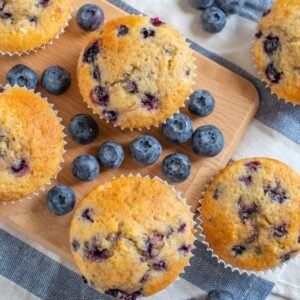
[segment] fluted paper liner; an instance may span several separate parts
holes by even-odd
[[[63,139],[63,146],[62,159],[58,167],[57,173],[56,173],[54,177],[50,179],[48,183],[47,183],[41,187],[35,192],[30,195],[26,196],[22,198],[8,201],[0,201],[0,205],[5,205],[3,206],[9,205],[13,205],[17,203],[21,203],[25,201],[30,200],[34,197],[36,197],[41,193],[39,192],[43,192],[46,190],[47,186],[49,186],[52,184],[52,180],[56,180],[58,175],[62,168],[62,164],[64,163],[64,156],[66,152],[65,148],[67,144],[66,138],[66,134],[64,132],[65,127],[62,124],[62,120],[63,119],[58,116],[58,111],[54,109],[54,105],[53,104],[48,102],[48,98],[42,96],[40,92],[35,92],[34,90],[30,90],[24,87],[21,87],[17,85],[11,86],[8,84],[3,88],[5,89],[22,88],[26,90],[28,90],[32,92],[38,96],[47,103],[49,107],[54,113],[61,126],[62,133]]]

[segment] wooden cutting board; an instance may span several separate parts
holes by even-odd
[[[182,193],[195,210],[201,193],[204,189],[205,185],[220,169],[224,167],[231,157],[255,114],[259,103],[257,91],[251,83],[205,57],[195,52],[196,62],[199,69],[195,88],[208,89],[216,99],[216,109],[212,115],[202,119],[192,116],[194,128],[207,124],[213,124],[220,128],[224,134],[226,146],[221,154],[213,158],[205,158],[195,155],[191,150],[191,144],[175,145],[167,141],[163,136],[159,128],[143,132],[155,136],[161,141],[164,151],[159,162],[151,166],[142,167],[133,162],[128,151],[129,144],[140,132],[121,131],[99,120],[95,114],[94,118],[100,126],[100,134],[98,138],[93,144],[86,146],[77,145],[68,138],[67,151],[63,168],[54,184],[60,183],[71,186],[75,191],[79,200],[94,187],[115,176],[126,175],[130,173],[155,176],[161,176],[160,166],[163,158],[170,153],[177,151],[187,154],[192,162],[192,172],[188,180],[175,186]],[[79,113],[91,113],[82,100],[76,83],[76,65],[86,34],[79,29],[73,17],[70,25],[60,39],[47,48],[29,56],[17,57],[0,57],[0,82],[5,83],[5,75],[12,66],[21,63],[25,64],[37,71],[40,75],[44,69],[52,65],[60,65],[72,72],[73,80],[71,88],[64,95],[57,97],[48,94],[39,86],[39,89],[59,111],[59,116],[63,118],[63,124],[67,126],[72,116]],[[0,221],[38,243],[62,256],[65,260],[70,260],[68,233],[70,215],[59,217],[52,215],[45,206],[45,193],[40,193],[38,197],[20,203],[0,205]],[[121,143],[126,150],[126,158],[121,168],[117,170],[110,170],[102,169],[98,179],[89,183],[82,183],[73,178],[70,170],[73,159],[82,153],[89,153],[95,155],[100,144],[107,139],[113,139]],[[105,11],[106,20],[125,15],[123,11],[102,0],[92,1],[98,3]],[[88,1],[76,0],[74,14],[81,5]],[[183,108],[181,112],[188,113]]]

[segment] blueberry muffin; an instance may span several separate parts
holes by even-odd
[[[183,105],[191,90],[193,82],[194,68],[192,52],[185,40],[173,27],[164,23],[158,18],[151,19],[143,16],[127,16],[110,21],[102,26],[99,31],[89,35],[79,60],[78,69],[78,78],[80,90],[85,102],[102,118],[115,125],[124,128],[143,128],[158,124],[174,114]]]
[[[63,29],[71,14],[72,0],[66,0],[62,1],[58,0],[0,0],[0,30],[1,34],[0,45],[0,51],[13,53],[14,52],[25,52],[39,47],[51,41]]]
[[[18,200],[31,194],[37,191],[46,184],[58,173],[60,164],[62,160],[64,145],[62,127],[54,112],[52,111],[47,102],[32,92],[21,88],[7,88],[1,88],[0,92],[0,201]]]
[[[262,271],[273,268],[288,260],[300,252],[300,177],[286,165],[278,161],[266,158],[254,158],[237,161],[226,167],[210,184],[203,200],[201,209],[203,233],[209,246],[217,256],[228,264],[241,270]]]
[[[276,0],[271,9],[265,13],[258,25],[257,30],[256,37],[253,48],[254,59],[259,72],[264,80],[275,94],[279,97],[296,104],[300,104],[300,62],[300,32],[299,28],[300,24],[299,18],[300,10],[300,0]]]
[[[192,255],[191,251],[194,239],[194,233],[192,217],[187,207],[172,189],[160,181],[148,178],[136,177],[124,177],[115,179],[98,186],[91,192],[78,204],[71,223],[70,234],[71,251],[75,262],[85,281],[94,288],[117,299],[124,299],[133,300],[140,296],[146,296],[151,295],[163,289],[174,281],[188,263]]]

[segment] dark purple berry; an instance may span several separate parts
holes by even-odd
[[[0,86],[0,93],[3,93],[5,90],[3,86]]]
[[[146,240],[145,245],[146,250],[144,252],[143,250],[143,254],[146,258],[150,259],[153,259],[158,254],[158,250],[160,250],[164,245],[165,244],[164,239],[164,235],[157,232],[155,232]]]
[[[274,54],[275,51],[280,47],[280,43],[279,38],[271,35],[270,35],[266,37],[264,43],[264,49],[267,54]]]
[[[248,169],[249,167],[249,170],[254,172],[259,171],[257,170],[261,168],[261,165],[260,161],[251,161],[245,164],[245,165]]]
[[[158,271],[162,271],[167,269],[167,265],[165,261],[161,260],[159,261],[153,262],[152,265],[153,270]]]
[[[117,121],[118,117],[117,113],[113,111],[109,111],[105,110],[104,109],[103,114],[105,118],[108,122],[112,123]]]
[[[134,81],[129,81],[127,85],[127,88],[128,92],[134,94],[134,93],[138,93],[139,92],[137,83]]]
[[[184,255],[190,252],[191,252],[192,248],[192,246],[190,245],[184,245],[186,244],[182,245],[179,249],[178,247],[178,250],[181,255]]]
[[[234,255],[234,257],[236,257],[242,255],[243,253],[246,249],[245,247],[241,245],[237,245],[237,246],[232,247],[232,251]]]
[[[5,19],[11,19],[12,17],[12,13],[8,12],[0,11],[0,18]]]
[[[298,242],[300,245],[300,236],[298,236]]]
[[[268,10],[264,12],[262,16],[264,17],[270,14],[271,13],[271,9],[268,9]]]
[[[218,200],[222,192],[221,188],[218,186],[218,188],[217,186],[213,192],[213,199]]]
[[[82,279],[85,284],[88,284],[88,280],[83,276],[81,276]]]
[[[108,259],[111,255],[108,249],[102,249],[100,245],[98,244],[96,239],[95,238],[88,242],[85,242],[84,244],[84,248],[83,250],[84,254],[84,258],[92,261],[99,262]]]
[[[181,223],[177,230],[178,233],[182,233],[185,232],[187,224],[186,226],[186,223],[182,223],[182,225]]]
[[[288,200],[289,198],[286,192],[282,187],[279,181],[274,184],[269,184],[264,187],[264,193],[268,195],[271,199],[272,200],[281,204]]]
[[[83,56],[83,62],[88,63],[92,63],[96,61],[97,56],[100,52],[99,44],[98,43],[99,41],[97,40],[89,45],[86,49]]]
[[[247,175],[243,176],[240,176],[239,179],[240,182],[245,184],[246,185],[250,185],[253,181],[253,179],[251,175]]]
[[[76,252],[79,250],[80,246],[80,243],[79,242],[75,237],[72,241],[72,245],[71,243],[73,251]]]
[[[93,217],[94,213],[93,209],[88,208],[84,210],[81,215],[82,218],[92,223],[94,223],[94,221]]]
[[[50,2],[50,0],[38,0],[37,6],[40,7],[46,8],[49,4]]]
[[[255,33],[255,37],[258,39],[262,37],[262,35],[263,35],[261,31],[259,31]]]
[[[282,263],[287,261],[291,259],[292,256],[298,252],[298,250],[293,250],[279,257]]]
[[[84,4],[78,11],[76,18],[77,23],[82,30],[90,32],[96,30],[103,24],[104,20],[104,13],[103,11],[98,5],[94,4]]]
[[[273,235],[274,237],[278,237],[280,238],[288,234],[287,225],[285,224],[283,224],[277,227],[274,227],[273,231]]]
[[[270,63],[266,68],[265,72],[268,79],[273,83],[277,84],[281,80],[283,73],[284,72],[279,72],[276,67],[275,67],[273,63]]]
[[[248,206],[243,202],[241,198],[240,198],[238,202],[239,212],[238,211],[239,216],[243,222],[248,219],[250,218],[250,216],[256,213],[259,213],[260,209],[258,205],[256,204],[255,203],[249,206]]]
[[[124,25],[120,25],[122,26],[119,26],[118,31],[118,36],[123,36],[127,34],[128,34],[129,30],[130,29],[126,26]]]
[[[104,292],[106,293],[104,294],[114,297],[114,299],[121,300],[136,300],[138,296],[142,295],[140,291],[135,291],[137,292],[131,293],[131,294],[119,289],[110,289]]]
[[[256,241],[258,237],[258,233],[256,229],[254,231],[245,241],[246,244],[250,244]]]
[[[25,160],[21,159],[22,160],[18,160],[11,168],[12,172],[13,172],[15,177],[22,177],[28,173],[29,169],[29,167]]]
[[[34,23],[36,25],[38,20],[37,16],[30,16],[28,20],[29,20],[30,23]]]
[[[145,93],[141,100],[141,106],[149,111],[158,109],[159,103],[159,101],[157,97],[149,93]]]
[[[90,96],[93,103],[102,106],[107,106],[109,101],[109,96],[108,92],[106,88],[101,86],[97,86],[91,91]]]
[[[144,39],[146,39],[150,37],[154,37],[155,35],[155,31],[151,28],[142,28],[141,31],[141,33]]]
[[[98,66],[95,66],[93,73],[93,78],[98,81],[100,81],[101,77],[101,75],[100,70]]]
[[[140,283],[144,283],[148,280],[150,276],[149,273],[145,273],[147,274],[144,274],[142,278],[140,279]]]
[[[157,26],[157,27],[162,25],[165,24],[159,17],[154,17],[156,18],[151,18],[151,19],[150,21],[153,26]]]

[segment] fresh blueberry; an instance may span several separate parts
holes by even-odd
[[[73,176],[82,181],[91,181],[95,179],[96,179],[100,172],[100,167],[98,162],[96,158],[90,155],[80,155],[73,161],[72,166],[72,172]]]
[[[169,140],[172,142],[180,144],[183,143],[187,142],[191,137],[193,133],[192,124],[192,122],[189,117],[183,114],[177,113],[173,115],[173,117],[167,120],[165,124],[164,123],[162,127],[164,136]]]
[[[143,135],[143,136],[138,137],[130,144],[130,148],[131,154],[134,160],[140,164],[145,165],[149,165],[155,163],[159,158],[162,152],[162,147],[159,141],[155,138],[151,136],[147,135]]]
[[[78,12],[77,15],[76,19],[79,26],[79,27],[85,31],[94,31],[96,30],[103,24],[104,20],[104,13],[103,11],[98,5],[94,4],[86,4],[81,7]]]
[[[55,95],[59,95],[63,93],[70,87],[71,83],[71,76],[69,72],[63,68],[59,66],[54,66],[47,68],[43,73],[41,82],[44,89],[49,93]]]
[[[172,182],[179,183],[184,181],[189,177],[191,170],[191,164],[190,160],[186,155],[179,153],[175,153],[168,156],[163,160],[161,168],[163,176]]]
[[[245,4],[246,0],[216,0],[216,2],[217,6],[227,14],[234,14],[239,13],[239,12]]]
[[[224,137],[221,131],[216,127],[212,125],[204,125],[206,126],[199,127],[194,133],[192,137],[192,148],[195,153],[199,155],[204,156],[210,157],[215,156],[221,152],[223,150],[224,146]]]
[[[218,289],[214,289],[216,290],[213,290],[208,293],[207,300],[235,300],[234,296],[229,291]]]
[[[83,114],[79,114],[79,115],[74,116],[71,120],[69,124],[68,129],[70,135],[74,141],[80,144],[85,145],[92,143],[97,137],[99,132],[99,129],[97,124],[91,116]]]
[[[219,32],[225,27],[226,23],[226,16],[224,12],[220,9],[215,7],[213,7],[205,9],[202,15],[202,25],[204,30],[211,33],[217,33]]]
[[[60,185],[51,189],[48,193],[46,199],[46,203],[49,210],[56,215],[60,216],[63,215],[67,214],[72,211],[75,205],[76,199],[75,195],[73,191],[70,187]]]
[[[38,77],[37,73],[28,67],[24,65],[20,64],[18,64],[8,71],[6,78],[7,83],[11,85],[12,86],[17,85],[21,87],[25,87],[28,89],[36,90],[38,83]]]
[[[188,108],[191,113],[196,115],[200,117],[205,117],[211,114],[213,111],[215,107],[215,101],[211,94],[208,91],[204,90],[195,90],[190,97],[190,102],[189,100]]]
[[[215,0],[188,0],[189,4],[195,8],[200,9],[205,9],[213,6],[215,2]]]
[[[113,141],[105,141],[100,147],[97,155],[99,160],[101,164],[107,168],[111,168],[115,169],[120,167],[124,159],[124,151],[121,145]]]

